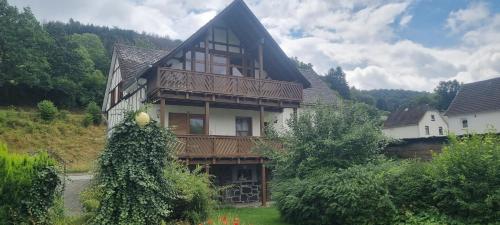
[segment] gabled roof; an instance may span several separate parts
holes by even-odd
[[[312,68],[299,68],[299,70],[306,79],[310,82],[311,86],[303,90],[303,104],[310,105],[315,104],[319,102],[325,104],[334,104],[338,103],[338,97],[336,94],[321,78]]]
[[[240,34],[238,37],[243,41],[258,43],[264,40],[264,67],[269,64],[279,68],[283,71],[274,75],[284,76],[290,81],[296,81],[302,83],[305,89],[310,86],[309,81],[304,77],[289,58],[279,46],[265,28],[242,0],[235,0],[224,9],[206,24],[199,29],[192,35],[160,60],[154,63],[152,67],[158,66],[164,61],[174,56],[179,51],[188,46],[203,35],[213,24],[225,18],[230,18],[224,21],[232,28],[239,29]]]
[[[460,89],[445,113],[446,116],[453,116],[465,114],[481,112],[488,111],[500,110],[500,77],[491,79],[467,84],[462,85]]]
[[[148,69],[150,65],[156,62],[163,57],[168,54],[168,51],[142,48],[120,44],[115,44],[114,49],[115,47],[116,54],[120,67],[121,76],[124,81],[124,87],[128,87],[135,79],[133,79],[139,76]]]
[[[406,108],[401,108],[391,113],[387,119],[384,123],[384,128],[389,128],[406,126],[411,125],[418,125],[419,122],[428,110],[435,110],[430,107],[431,106],[425,105],[420,105],[418,106]]]

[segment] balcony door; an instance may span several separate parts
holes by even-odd
[[[169,113],[169,128],[177,135],[184,135],[188,134],[199,135],[203,135],[205,130],[205,122],[203,114],[198,114],[176,113]]]
[[[252,136],[252,118],[250,117],[236,117],[236,136]]]

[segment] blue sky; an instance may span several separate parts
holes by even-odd
[[[462,82],[470,82],[500,76],[500,1],[489,0],[308,0],[245,0],[251,9],[289,56],[296,56],[301,60],[313,64],[316,71],[322,75],[331,67],[341,66],[345,70],[349,84],[361,89],[394,88],[431,91],[441,80],[457,79]],[[42,21],[60,20],[65,22],[71,18],[86,23],[119,27],[163,35],[179,39],[185,39],[229,4],[231,0],[84,0],[79,1],[53,0],[8,0],[11,4],[21,7],[30,6],[35,15]]]

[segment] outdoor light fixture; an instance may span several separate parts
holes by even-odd
[[[143,127],[149,123],[150,122],[150,118],[148,114],[145,112],[140,112],[135,116],[135,120],[137,124],[139,127]]]

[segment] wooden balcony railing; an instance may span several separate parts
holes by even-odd
[[[205,135],[177,135],[178,143],[175,144],[174,148],[179,158],[208,158],[212,157],[219,158],[252,157],[257,157],[261,156],[252,149],[256,146],[259,137],[245,137],[227,136]],[[278,143],[271,143],[277,147],[282,146]]]
[[[226,75],[220,75],[173,69],[165,68],[160,68],[157,74],[149,84],[148,89],[154,91],[159,89],[175,91],[210,94],[229,95],[234,96],[282,100],[297,101],[302,101],[303,89],[302,84],[283,81],[259,79]]]

